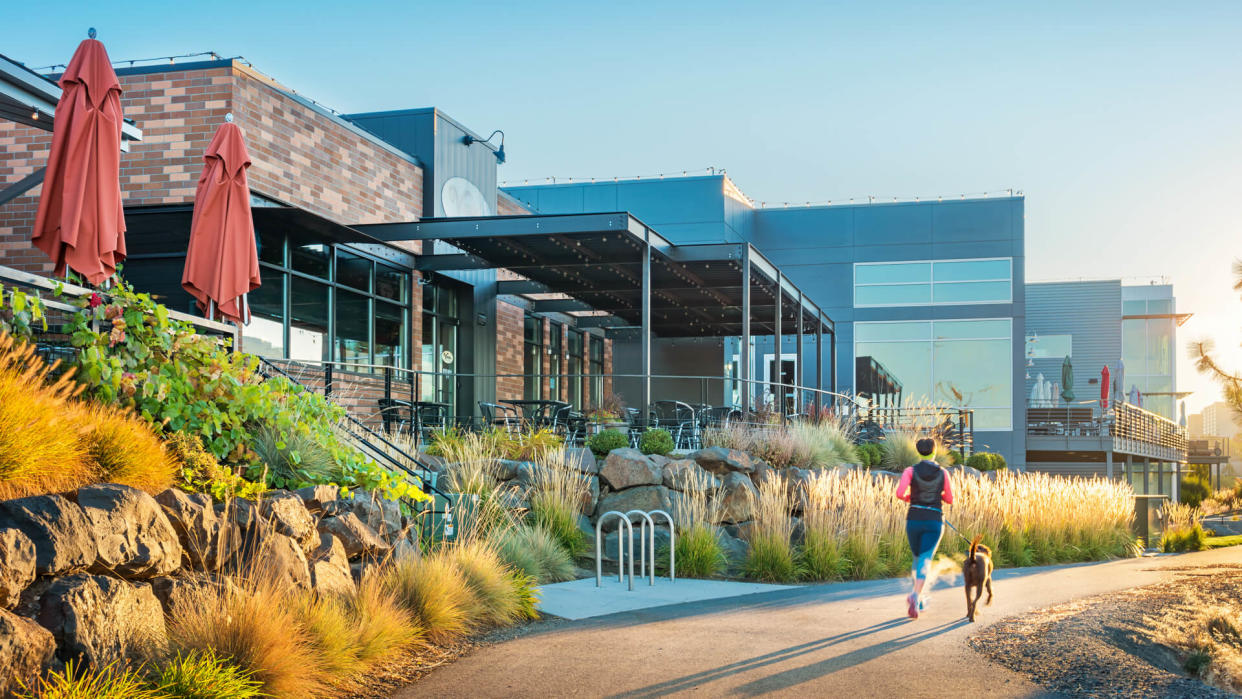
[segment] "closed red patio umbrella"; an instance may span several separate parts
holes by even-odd
[[[91,37],[80,44],[59,81],[62,92],[55,111],[53,136],[32,237],[33,243],[53,260],[55,274],[64,274],[69,268],[81,274],[92,284],[100,284],[116,272],[116,267],[126,256],[124,235],[125,227],[119,181],[119,166],[122,124],[121,87],[102,43]]]
[[[1108,407],[1110,394],[1110,372],[1109,368],[1106,364],[1101,371],[1101,389],[1100,400],[1102,409],[1107,411]]]
[[[246,294],[261,285],[246,170],[251,163],[240,128],[232,122],[230,114],[217,131],[204,154],[205,165],[198,182],[182,285],[185,290],[196,298],[199,309],[211,319],[221,316],[238,324],[248,323],[250,317]]]

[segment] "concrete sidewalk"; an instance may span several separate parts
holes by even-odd
[[[622,613],[575,622],[552,624],[514,640],[480,649],[394,695],[403,698],[419,696],[526,697],[570,696],[649,697],[677,694],[708,696],[829,696],[870,697],[1047,696],[1046,692],[1015,673],[989,663],[965,644],[970,633],[1002,617],[1098,594],[1161,581],[1167,568],[1242,562],[1242,546],[1192,554],[1033,569],[997,571],[995,604],[982,608],[977,625],[966,624],[961,587],[936,591],[925,615],[915,622],[904,617],[905,581],[888,580],[819,585]]]
[[[613,576],[603,576],[600,587],[596,587],[595,577],[541,586],[541,600],[538,607],[541,612],[570,620],[577,620],[645,609],[791,589],[791,586],[714,580],[703,580],[684,578],[673,581],[657,577],[651,586],[649,578],[635,578],[633,590]]]

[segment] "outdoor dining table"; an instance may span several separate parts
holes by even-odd
[[[514,406],[521,412],[524,421],[528,422],[540,427],[552,425],[557,412],[563,408],[571,406],[566,402],[557,400],[541,399],[511,399],[509,400],[499,400],[498,402]]]

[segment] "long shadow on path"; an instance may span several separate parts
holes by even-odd
[[[684,676],[612,696],[617,698],[640,699],[662,696],[689,689],[733,675],[756,670],[771,665],[783,662],[873,634],[902,627],[911,623],[911,619],[901,618],[883,622],[739,661],[708,670]],[[855,664],[859,664],[951,630],[965,624],[962,620],[923,630],[864,648],[818,663],[758,679],[738,689],[738,693],[750,695],[786,688]]]

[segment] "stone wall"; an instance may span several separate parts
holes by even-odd
[[[214,502],[210,496],[170,489],[155,496],[118,484],[97,484],[68,493],[0,501],[0,697],[15,689],[19,680],[29,684],[40,671],[79,658],[99,668],[114,662],[141,662],[168,649],[166,617],[194,587],[226,584],[230,573],[258,571],[283,584],[325,593],[349,592],[367,564],[394,551],[418,555],[411,521],[403,516],[395,502],[360,496],[341,499],[337,487],[317,486],[297,491],[270,491],[257,501]]]

